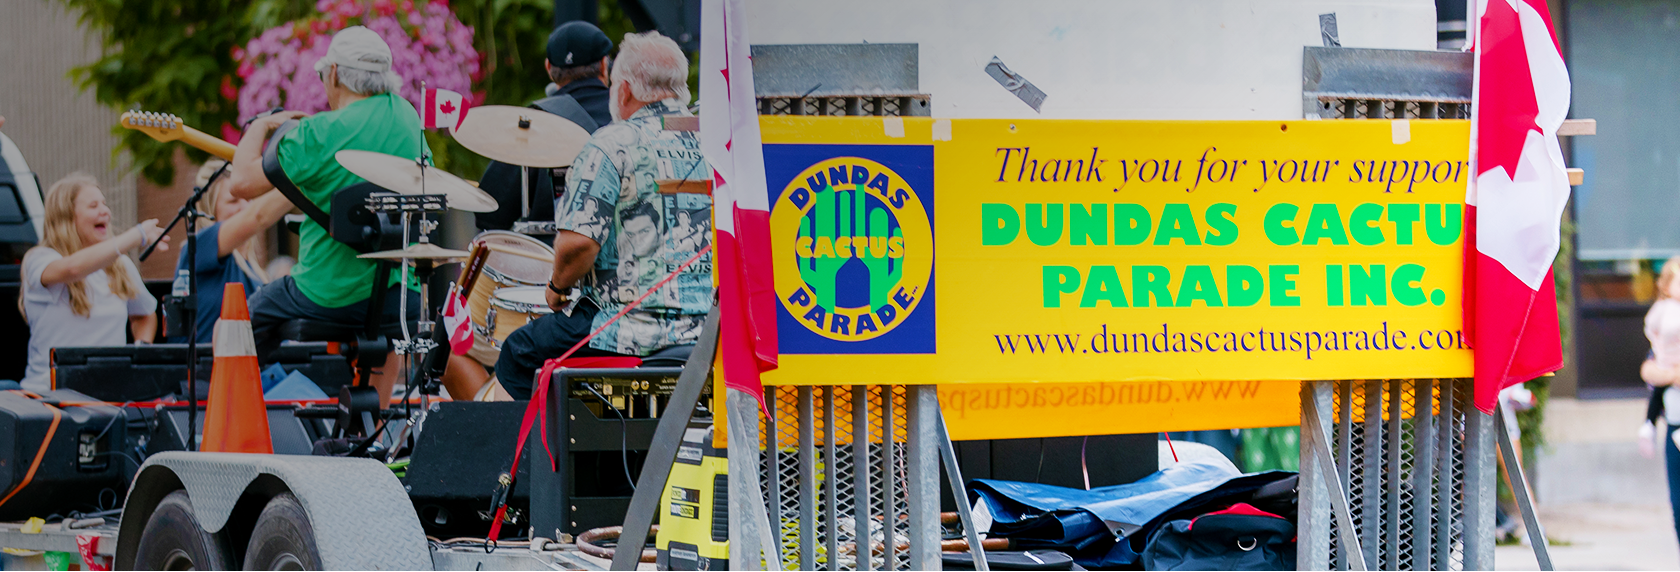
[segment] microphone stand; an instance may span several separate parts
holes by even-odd
[[[164,229],[162,235],[166,235],[179,223],[185,220],[186,234],[186,275],[188,286],[188,295],[182,304],[187,342],[187,378],[189,407],[185,447],[187,451],[197,451],[197,417],[198,401],[196,396],[197,332],[197,306],[198,286],[196,280],[197,229],[196,224],[197,218],[209,216],[196,210],[195,205],[228,169],[230,163],[225,163],[215,171],[203,186],[195,188],[193,194],[179,210],[176,216]],[[160,240],[153,243],[140,256],[140,261],[144,261],[154,252],[161,240],[160,234]],[[178,269],[177,278],[181,275]]]

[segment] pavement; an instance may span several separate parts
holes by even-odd
[[[1537,510],[1548,537],[1558,543],[1550,547],[1550,555],[1556,570],[1680,570],[1680,549],[1667,501],[1636,505],[1629,504],[1575,503],[1559,505],[1543,505]],[[1532,547],[1525,545],[1508,545],[1495,548],[1495,570],[1539,570]]]
[[[1558,543],[1549,548],[1556,570],[1680,570],[1680,549],[1667,497],[1666,471],[1660,458],[1646,459],[1638,453],[1637,429],[1644,415],[1644,399],[1575,400],[1554,398],[1548,406],[1545,426],[1546,442],[1529,466],[1536,493],[1539,517],[1548,537]],[[1499,570],[1539,570],[1531,547],[1524,545],[1498,546],[1494,566]]]

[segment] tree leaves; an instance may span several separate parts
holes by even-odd
[[[70,72],[83,91],[92,91],[97,102],[117,110],[141,109],[175,114],[190,126],[220,137],[224,125],[238,126],[237,102],[222,96],[223,83],[239,69],[232,53],[264,30],[316,13],[314,0],[58,0],[78,15],[82,25],[101,36],[101,58]],[[481,71],[473,90],[477,104],[524,105],[542,97],[549,81],[542,65],[546,55],[546,40],[554,25],[552,0],[453,0],[448,4],[462,22],[475,28],[474,47],[482,55]],[[116,152],[127,151],[143,176],[154,183],[169,184],[174,178],[173,153],[182,147],[191,161],[205,161],[207,153],[175,143],[159,143],[138,132],[112,126],[122,141]],[[488,162],[447,138],[432,133],[429,138],[440,166],[460,176],[476,180]],[[601,0],[602,27],[616,43],[624,32],[633,29],[614,0]]]

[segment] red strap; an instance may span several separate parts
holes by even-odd
[[[1246,503],[1237,503],[1227,508],[1219,511],[1209,512],[1191,519],[1190,525],[1186,530],[1192,530],[1196,521],[1203,517],[1223,515],[1234,515],[1257,516],[1268,517],[1282,519],[1281,516],[1264,511]]]
[[[635,368],[640,366],[643,360],[637,357],[623,356],[600,356],[598,357],[575,357],[567,359],[561,366],[565,368],[578,368],[582,369],[601,368]]]
[[[537,424],[540,429],[543,446],[548,455],[551,470],[555,467],[556,460],[549,446],[546,426],[548,394],[552,373],[599,334],[642,303],[652,294],[662,288],[688,267],[711,251],[711,245],[707,245],[636,299],[557,358],[546,360],[541,370],[536,377],[531,398],[524,413],[512,463],[508,475],[512,478],[516,478],[519,460],[533,424]],[[487,540],[492,541],[497,540],[506,510],[506,503],[497,507]],[[512,483],[507,494],[511,495]]]

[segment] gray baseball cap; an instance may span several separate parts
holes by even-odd
[[[378,34],[363,26],[354,26],[341,30],[333,36],[328,52],[313,67],[318,72],[325,72],[333,63],[343,67],[378,73],[387,73],[391,71],[392,53],[388,45]]]

